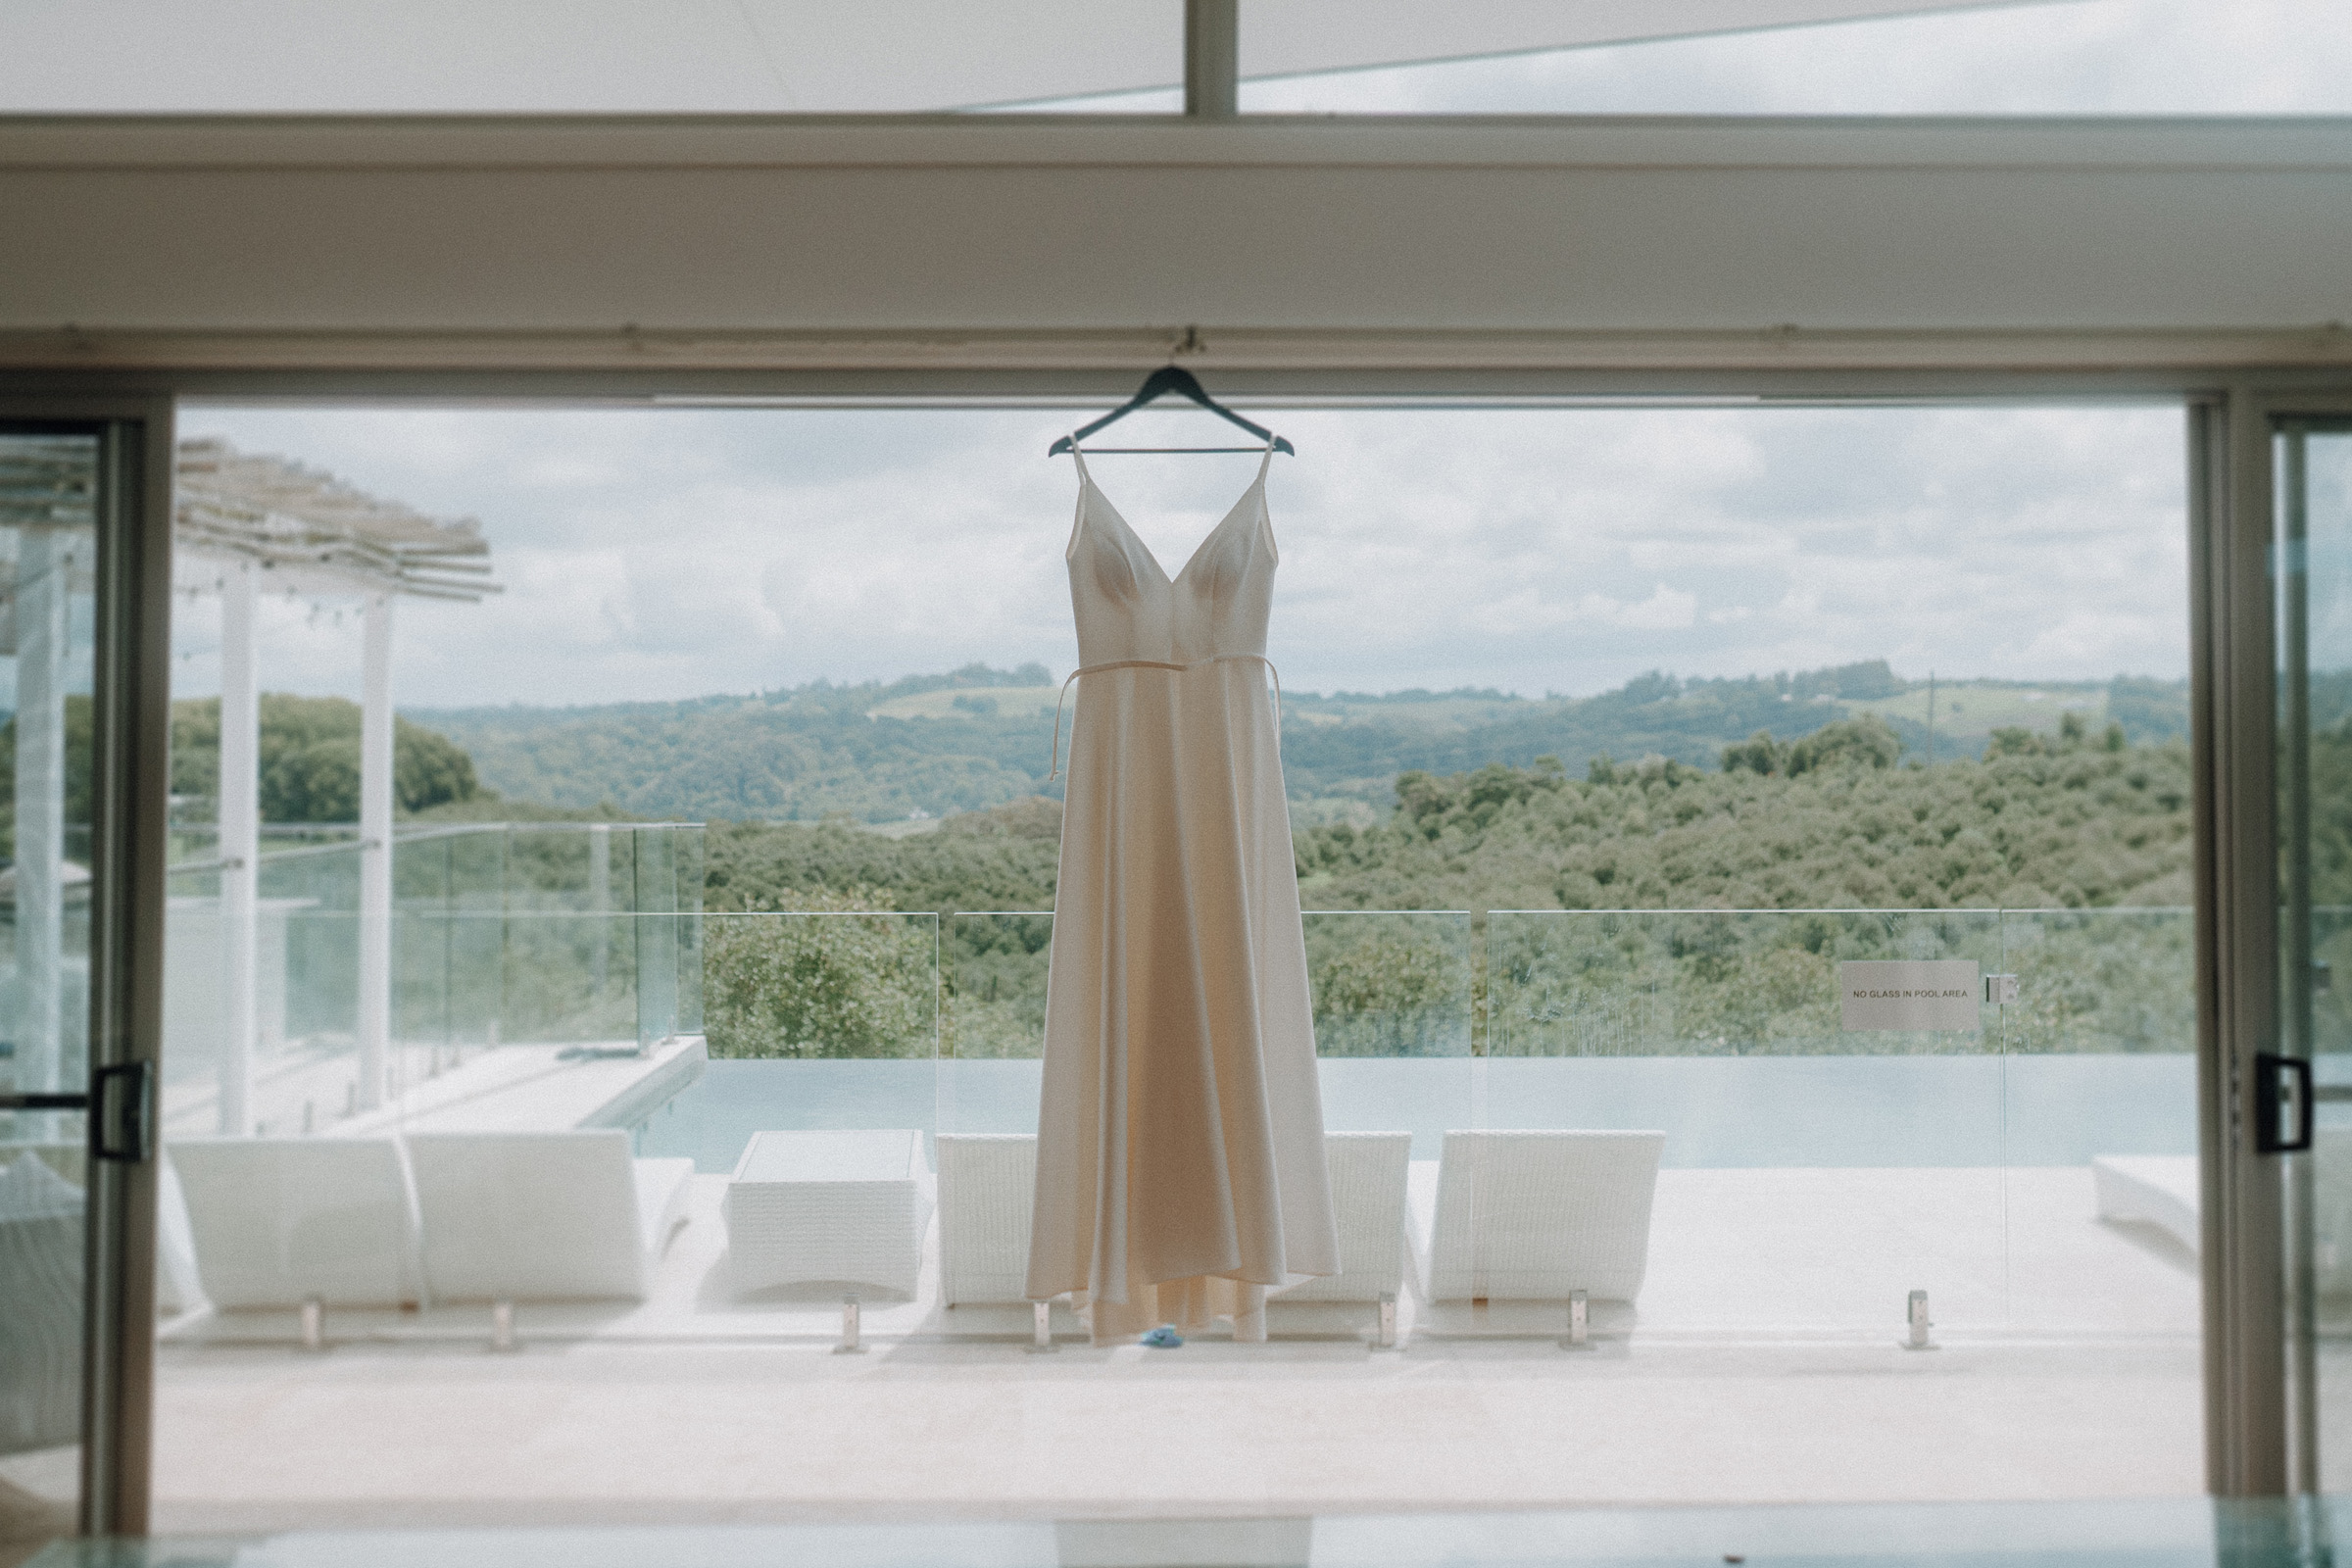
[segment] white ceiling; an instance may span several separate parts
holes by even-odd
[[[2163,355],[2345,362],[2352,341],[2352,123],[2158,122],[1293,121],[981,117],[950,121],[124,122],[21,124],[0,139],[0,367],[589,365],[607,368],[1149,365],[1198,325],[1208,364],[1597,363],[1895,355],[1928,336],[2001,360],[2021,333],[2075,364],[2112,363],[2142,335]]]
[[[912,112],[1033,102],[1167,86],[1181,78],[1181,0],[209,0],[199,5],[137,0],[0,0],[0,113],[557,112],[597,113]],[[1271,76],[2044,0],[1242,0],[1242,64],[1246,76]]]

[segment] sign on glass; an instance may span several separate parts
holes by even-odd
[[[1974,960],[1850,960],[1838,963],[1842,1025],[1845,1031],[1973,1031],[1979,1027],[1979,1005],[1982,983],[1979,963]]]

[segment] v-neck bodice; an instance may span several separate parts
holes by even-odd
[[[1091,477],[1078,454],[1080,482],[1076,517],[1066,554],[1081,665],[1131,660],[1191,662],[1222,655],[1264,655],[1274,569],[1278,561],[1265,500],[1266,466],[1172,578]]]

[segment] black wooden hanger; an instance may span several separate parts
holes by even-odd
[[[1196,404],[1271,444],[1273,450],[1296,456],[1296,448],[1286,439],[1223,407],[1210,397],[1192,372],[1172,364],[1151,372],[1129,403],[1053,443],[1049,457],[1071,451],[1074,445],[1169,392],[1181,394]],[[1103,448],[1099,451],[1118,453],[1206,453],[1258,451],[1259,447],[1162,447],[1158,448]]]

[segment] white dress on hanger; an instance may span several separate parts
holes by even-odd
[[[1098,1343],[1168,1323],[1197,1328],[1227,1315],[1240,1339],[1263,1338],[1265,1290],[1338,1270],[1300,914],[1265,643],[1277,556],[1264,498],[1266,462],[1249,490],[1172,579],[1093,482],[1078,455],[1079,499],[1067,556],[1080,657],[1051,956],[1029,1298],[1076,1292]]]

